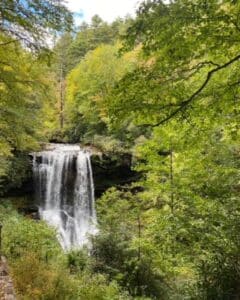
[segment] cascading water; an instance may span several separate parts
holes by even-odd
[[[94,195],[94,188],[90,156],[89,152],[82,150],[78,145],[69,145],[53,144],[50,150],[34,153],[33,158],[33,167],[36,189],[36,194],[39,206],[39,210],[41,218],[51,225],[57,228],[58,236],[60,243],[65,250],[69,250],[73,248],[79,248],[88,243],[88,235],[96,233],[96,217]]]

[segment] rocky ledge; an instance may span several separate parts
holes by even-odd
[[[95,193],[97,198],[110,187],[120,187],[124,185],[129,184],[137,180],[139,175],[138,173],[132,170],[132,156],[126,153],[120,154],[107,154],[93,153],[91,158],[93,173],[95,189]]]

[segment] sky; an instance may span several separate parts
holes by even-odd
[[[94,15],[98,14],[104,21],[111,22],[118,17],[123,17],[127,15],[127,14],[134,15],[137,5],[139,1],[137,0],[67,0],[66,2],[68,7],[75,15],[75,21],[77,26],[83,21],[89,22]]]

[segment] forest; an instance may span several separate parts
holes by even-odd
[[[2,226],[1,253],[7,260],[17,299],[48,300],[234,300],[240,299],[240,52],[240,0],[141,0],[134,17],[118,18],[109,24],[96,14],[90,22],[75,26],[73,16],[62,0],[0,0],[0,222]],[[130,169],[136,175],[134,179],[108,186],[96,199],[97,233],[89,237],[91,246],[64,251],[57,240],[56,229],[41,220],[35,220],[20,212],[24,196],[23,185],[32,175],[31,153],[40,151],[46,143],[73,144],[90,147],[109,157],[131,157]]]

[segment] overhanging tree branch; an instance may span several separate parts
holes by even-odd
[[[19,41],[20,40],[15,39],[13,40],[12,40],[2,43],[0,43],[0,46],[6,46],[12,43],[15,43]]]
[[[229,66],[240,59],[240,54],[239,54],[224,64],[222,65],[220,65],[208,72],[207,76],[205,80],[201,86],[186,100],[182,101],[179,105],[179,108],[178,108],[156,124],[144,124],[141,126],[147,126],[156,127],[161,125],[167,122],[174,117],[180,112],[186,108],[189,104],[193,102],[196,98],[204,89],[208,84],[214,74],[223,69]]]

